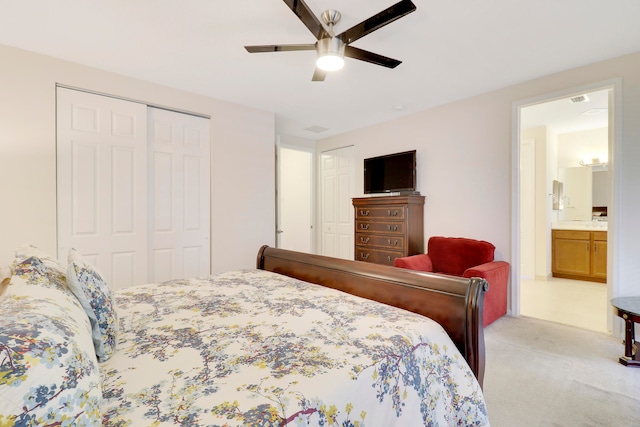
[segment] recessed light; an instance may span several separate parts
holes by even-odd
[[[406,107],[403,105],[397,105],[392,107],[392,109],[395,111],[401,111],[405,110]]]
[[[602,113],[607,112],[608,109],[606,108],[594,108],[585,111],[580,115],[591,116],[598,115]]]

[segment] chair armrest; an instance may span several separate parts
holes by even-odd
[[[494,261],[469,268],[463,273],[463,277],[467,278],[476,277],[484,278],[489,284],[489,289],[491,289],[491,285],[498,286],[504,286],[508,283],[510,266],[508,262],[504,261]]]
[[[428,254],[419,254],[411,256],[398,258],[394,259],[394,267],[404,268],[419,271],[432,272],[433,268],[431,260]]]
[[[484,278],[488,283],[488,289],[484,296],[483,326],[487,326],[500,317],[507,313],[508,286],[510,265],[505,261],[494,261],[467,269],[462,276],[467,278],[476,277]]]

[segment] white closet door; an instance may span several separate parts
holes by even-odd
[[[353,146],[325,152],[321,155],[321,204],[322,217],[321,252],[324,255],[347,259],[354,259],[354,209],[351,200],[354,194]]]
[[[91,261],[102,273],[112,288],[120,288],[147,281],[148,257],[147,202],[147,136],[146,105],[58,87],[57,94],[57,187],[58,227],[58,256],[65,261],[70,247],[74,247]]]
[[[149,231],[151,236],[149,274],[152,282],[210,274],[210,125],[208,119],[155,108],[149,108],[149,202],[150,206]]]

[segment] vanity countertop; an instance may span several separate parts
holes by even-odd
[[[552,229],[563,230],[570,230],[593,231],[608,231],[608,225],[607,221],[558,221],[552,223]]]

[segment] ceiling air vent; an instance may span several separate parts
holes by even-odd
[[[318,133],[324,132],[324,131],[328,130],[328,128],[316,125],[305,128],[304,130],[311,132]]]
[[[583,95],[575,96],[576,97],[571,97],[570,100],[573,103],[577,103],[586,102],[590,100],[586,94]]]

